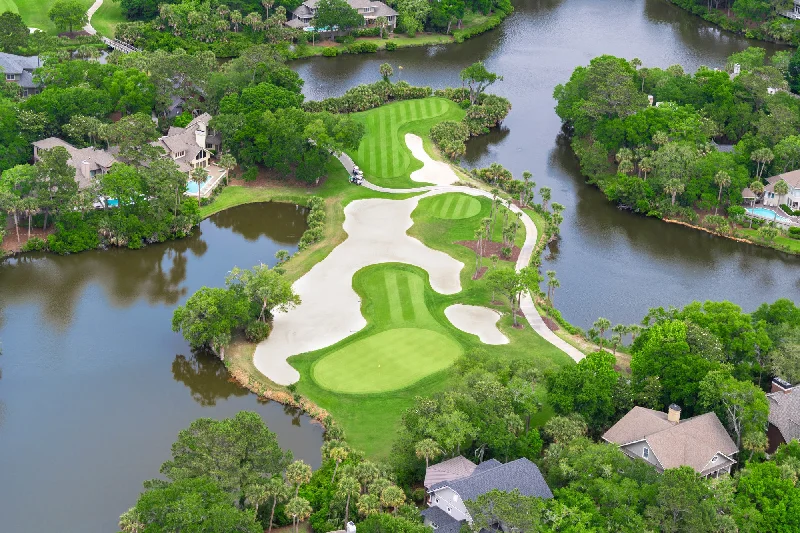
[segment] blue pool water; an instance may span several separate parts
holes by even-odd
[[[108,199],[107,202],[108,207],[117,207],[119,204],[119,200],[117,199]]]
[[[187,192],[196,195],[198,192],[198,185],[196,182],[192,181],[188,181]],[[206,179],[202,184],[202,186],[205,186],[212,178],[209,174]]]
[[[772,211],[768,209],[761,207],[757,207],[753,208],[746,208],[746,211],[751,214],[765,218],[770,220],[774,220],[778,222],[785,223],[789,223],[790,221],[784,217],[777,215]]]

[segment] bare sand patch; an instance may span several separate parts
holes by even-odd
[[[405,136],[405,141],[413,156],[423,163],[423,167],[411,173],[410,178],[414,181],[426,183],[432,183],[436,185],[450,185],[460,180],[453,170],[448,164],[432,159],[425,151],[422,138],[414,134],[407,133]]]
[[[446,308],[444,312],[446,317],[458,329],[478,336],[482,343],[496,345],[505,344],[509,343],[509,339],[497,329],[497,323],[501,317],[499,313],[486,307],[460,304],[455,304]]]

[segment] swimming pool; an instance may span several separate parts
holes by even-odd
[[[187,193],[194,194],[196,195],[198,192],[198,184],[193,181],[188,181],[187,189]],[[204,187],[212,180],[212,176],[208,174],[206,180],[201,184],[201,188]]]
[[[119,200],[117,199],[108,199],[107,202],[108,207],[118,207],[119,205]]]
[[[770,210],[762,207],[756,207],[754,208],[746,208],[746,211],[751,214],[769,220],[773,220],[780,223],[789,224],[790,220],[786,218],[781,216]]]

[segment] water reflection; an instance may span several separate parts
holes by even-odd
[[[227,399],[233,396],[247,396],[250,392],[231,379],[222,361],[212,353],[201,350],[193,352],[189,357],[181,354],[176,355],[172,365],[172,373],[175,380],[182,383],[190,389],[192,398],[199,404],[203,406],[213,406],[221,399]]]
[[[296,243],[306,228],[306,219],[309,209],[291,204],[272,203],[266,216],[262,205],[258,204],[245,205],[224,211],[215,216],[215,223],[217,227],[230,229],[237,234],[242,236],[249,241],[254,241],[260,238],[265,237],[275,242],[288,245]]]

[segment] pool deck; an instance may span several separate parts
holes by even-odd
[[[761,204],[754,206],[745,206],[745,209],[748,216],[762,220],[773,222],[783,227],[800,226],[800,217],[792,216],[785,213],[782,209]],[[751,209],[755,209],[769,211],[772,215],[766,215],[759,213],[750,211]]]
[[[200,190],[200,196],[204,198],[208,198],[219,183],[226,175],[227,171],[214,163],[210,163],[205,169],[211,178],[204,183]],[[191,196],[197,196],[197,192],[190,192],[188,191],[184,194]]]

